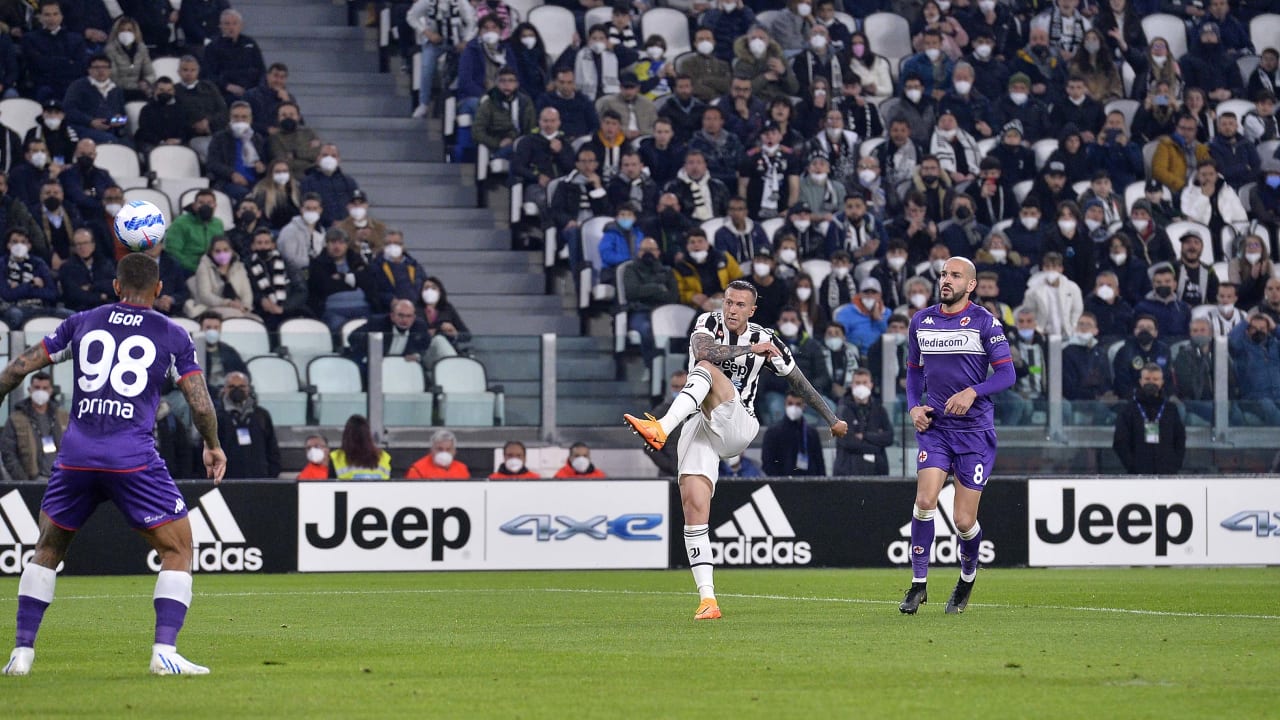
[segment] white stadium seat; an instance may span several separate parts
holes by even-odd
[[[432,410],[434,397],[426,389],[423,367],[417,362],[410,362],[399,356],[382,358],[383,420],[385,426],[429,426],[433,424]]]
[[[249,318],[227,318],[222,322],[221,337],[221,342],[225,342],[236,350],[242,358],[248,358],[271,354],[269,339],[265,326],[259,321]]]
[[[431,370],[438,401],[438,422],[447,427],[503,425],[505,420],[505,398],[500,386],[489,387],[484,366],[476,360],[460,356],[442,358],[436,361]]]
[[[251,358],[247,363],[248,371],[259,402],[271,413],[274,424],[281,426],[299,426],[307,424],[307,395],[301,388],[296,368],[288,360],[276,356],[269,355]]]
[[[282,323],[279,330],[280,345],[288,350],[288,357],[297,368],[306,368],[313,358],[334,353],[332,335],[327,325],[317,320],[305,318],[293,318]]]
[[[349,417],[356,414],[363,415],[367,414],[367,395],[363,390],[359,366],[352,360],[343,357],[327,356],[313,359],[307,367],[308,384],[315,390],[312,399],[315,421],[321,425],[345,425]]]

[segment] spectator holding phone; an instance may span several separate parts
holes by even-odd
[[[124,93],[111,79],[112,61],[105,55],[100,53],[92,56],[89,62],[89,76],[75,80],[68,88],[63,104],[68,124],[81,139],[88,138],[99,144],[117,143],[132,146],[132,141],[124,130],[127,123]]]

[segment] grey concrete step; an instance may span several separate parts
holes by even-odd
[[[457,179],[459,177],[474,176],[474,166],[470,164],[449,164],[440,162],[414,161],[366,161],[357,159],[343,160],[345,171],[357,176],[364,182],[408,183],[423,182],[441,178]]]
[[[256,0],[248,3],[237,3],[236,8],[244,16],[245,32],[252,36],[256,36],[255,30],[267,32],[272,28],[295,24],[301,27],[330,26],[345,26],[347,18],[346,10],[342,6],[323,3],[278,3],[267,0]]]
[[[536,353],[490,352],[476,350],[475,346],[482,340],[503,339],[513,336],[493,335],[473,335],[473,357],[485,364],[487,374],[492,382],[521,382],[519,395],[536,397],[541,392],[537,385],[540,381],[540,359]]]
[[[387,217],[401,219],[407,218],[445,224],[455,224],[461,227],[483,227],[485,223],[492,224],[492,214],[488,209],[463,207],[433,207],[414,216],[402,216],[396,211],[413,206],[408,203],[383,203],[385,190],[370,185],[361,179],[360,184],[361,189],[366,192],[373,207],[372,216],[380,221]]]
[[[367,182],[363,177],[356,176],[367,193],[380,218],[391,217],[399,219],[461,220],[493,227],[493,211],[476,208],[476,189],[460,178],[425,181],[403,180],[395,186]]]
[[[538,426],[541,421],[541,404],[538,398],[507,397],[505,401],[505,421],[507,426]]]
[[[647,384],[635,381],[595,380],[580,378],[568,378],[562,372],[557,382],[557,397],[612,399],[644,395],[648,393]]]
[[[508,250],[477,250],[461,248],[431,249],[416,250],[410,246],[410,253],[422,253],[421,261],[428,270],[434,267],[455,265],[479,269],[488,268],[500,268],[504,271],[536,271],[541,274],[541,262],[535,263],[533,253],[519,253]]]
[[[505,234],[491,229],[453,228],[442,228],[428,221],[421,222],[405,222],[395,223],[406,233],[407,247],[412,252],[423,252],[433,248],[444,249],[500,250],[509,248],[509,240]]]
[[[481,270],[473,267],[467,268],[440,265],[429,267],[428,272],[441,278],[444,285],[450,292],[469,293],[492,292],[490,293],[539,295],[544,287],[544,279],[539,275]],[[507,334],[536,334],[543,331],[522,330]],[[505,314],[505,311],[489,311],[493,314]],[[573,326],[576,330],[576,319]],[[471,324],[469,317],[466,321]]]
[[[301,107],[308,108],[311,113],[318,109],[328,117],[353,116],[369,118],[388,117],[398,118],[404,116],[406,104],[405,99],[394,95],[348,96],[337,98],[323,94],[313,94],[303,95],[295,93],[296,98]],[[317,60],[322,66],[347,67],[340,56],[323,55],[324,60]]]
[[[562,299],[552,295],[506,295],[490,293],[476,294],[464,294],[449,292],[449,300],[465,315],[469,310],[526,313],[547,313],[558,314],[562,309]],[[428,266],[427,271],[432,272]]]
[[[305,67],[314,72],[332,71],[339,72],[375,72],[378,68],[377,53],[367,52],[361,47],[358,52],[332,52],[324,50],[310,50],[300,43],[301,47],[284,49],[272,49],[268,52],[264,50],[264,59],[267,63],[280,62],[287,64],[291,69],[295,67]],[[331,101],[329,105],[337,105]]]
[[[291,88],[295,83],[307,85],[326,86],[346,85],[359,86],[363,83],[370,87],[379,86],[383,84],[395,85],[396,82],[392,74],[378,72],[376,68],[364,71],[330,71],[318,70],[305,66],[294,67],[290,65],[289,84]]]
[[[542,316],[527,315],[503,311],[470,311],[465,319],[474,334],[511,335],[539,335],[545,333],[554,333],[561,336],[572,335],[578,331],[578,322],[576,318],[561,314]],[[612,366],[607,375],[601,375],[598,379],[612,379]],[[524,294],[537,294],[524,289]],[[453,283],[447,283],[451,289]]]
[[[404,133],[413,137],[421,137],[429,134],[429,129],[423,120],[407,117],[386,117],[368,118],[328,115],[323,115],[312,120],[308,118],[308,124],[318,131],[323,130],[327,132],[343,131],[376,132],[380,135]],[[372,89],[367,89],[369,95],[376,94]],[[296,92],[290,83],[292,92]]]
[[[344,158],[367,161],[391,161],[405,159],[424,161],[442,156],[442,146],[439,141],[430,141],[424,137],[419,141],[397,138],[385,139],[372,132],[363,134],[343,132],[326,132],[321,134],[323,141],[336,143]]]
[[[253,37],[266,47],[275,40],[283,44],[298,44],[306,41],[307,46],[316,41],[336,41],[361,42],[368,37],[377,38],[377,28],[352,27],[345,24],[345,17],[336,23],[318,23],[307,25],[301,25],[294,22],[290,24],[277,24],[269,27],[265,26],[253,33]]]
[[[557,377],[578,381],[585,380],[613,381],[615,369],[612,357],[586,356],[577,356],[568,358],[562,357],[557,360]],[[565,396],[562,392],[561,397]]]
[[[564,427],[605,427],[622,426],[621,414],[629,407],[641,407],[647,404],[647,398],[640,396],[628,398],[616,398],[610,401],[602,401],[562,396],[557,398],[556,412],[558,425]]]

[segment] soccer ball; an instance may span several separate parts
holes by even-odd
[[[155,204],[145,201],[134,200],[125,204],[114,219],[114,231],[120,242],[131,251],[144,251],[153,247],[163,240],[168,225],[161,210]]]

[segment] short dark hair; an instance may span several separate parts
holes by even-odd
[[[600,114],[600,120],[611,119],[621,123],[622,121],[622,116],[617,111],[610,109],[605,111]]]
[[[503,446],[503,450],[504,454],[509,447],[515,446],[519,447],[521,451],[527,454],[527,449],[523,442],[516,440],[508,440]]]
[[[124,294],[130,291],[137,292],[147,292],[153,290],[159,281],[158,261],[142,253],[135,252],[127,255],[121,259],[117,266],[117,279]]]
[[[739,279],[731,282],[725,287],[725,291],[734,290],[750,292],[753,297],[753,305],[758,295],[758,291],[754,285],[744,280]]]
[[[280,62],[273,62],[268,68],[268,72],[279,71],[286,73],[290,72],[289,71],[289,67],[284,63]]]
[[[301,203],[305,203],[311,200],[323,203],[323,197],[319,193],[313,192],[309,192],[304,194],[301,198]]]
[[[29,381],[47,381],[52,382],[52,376],[50,373],[43,371],[38,371],[29,377]]]
[[[95,62],[105,62],[109,65],[113,65],[111,59],[104,53],[99,52],[91,55],[88,60],[90,67]]]
[[[497,75],[498,77],[505,76],[518,77],[517,73],[513,67],[505,65],[498,70]]]

